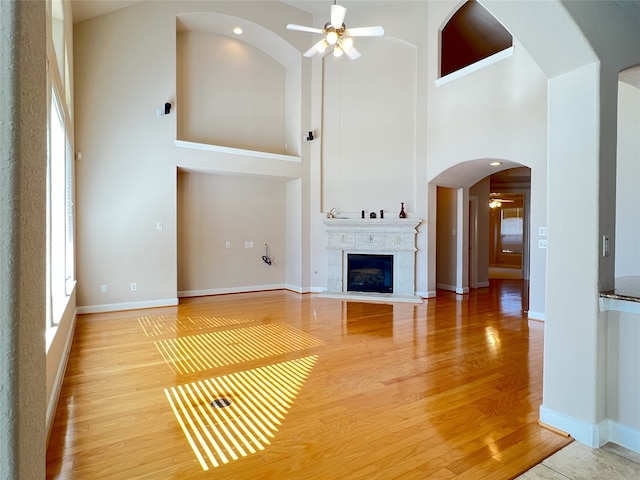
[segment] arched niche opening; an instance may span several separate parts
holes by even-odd
[[[496,18],[491,15],[484,7],[474,0],[469,0],[453,13],[440,32],[440,76],[443,77],[512,47],[513,43],[513,37]]]
[[[176,24],[177,100],[177,138],[184,141],[284,155],[300,155],[301,141],[301,57],[298,51],[275,33],[257,24],[238,17],[210,12],[191,12],[178,15]],[[232,32],[237,26],[243,30],[241,36]]]

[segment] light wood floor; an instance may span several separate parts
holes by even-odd
[[[178,307],[80,316],[48,449],[47,477],[53,479],[213,478],[230,479],[423,479],[428,478],[511,479],[572,441],[537,425],[542,386],[543,324],[522,318],[519,280],[490,281],[492,286],[462,297],[446,291],[420,305],[352,302],[279,291],[186,299]]]

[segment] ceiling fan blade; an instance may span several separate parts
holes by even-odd
[[[331,24],[336,30],[342,27],[346,13],[346,8],[342,6],[334,4],[335,5],[331,5]]]
[[[361,27],[351,28],[347,31],[349,35],[353,37],[372,36],[384,36],[384,28],[381,26],[372,26],[370,27]]]
[[[360,57],[361,53],[353,46],[347,49],[343,49],[344,53],[352,60],[354,60]]]
[[[303,53],[303,56],[307,57],[311,57],[318,53],[323,53],[326,49],[325,41],[326,40],[322,39],[311,47],[307,51]]]
[[[289,30],[300,31],[304,32],[317,33],[323,33],[323,30],[318,28],[312,27],[303,26],[294,24],[288,24],[286,28]]]

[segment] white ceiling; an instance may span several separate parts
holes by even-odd
[[[127,7],[145,0],[71,0],[73,23],[77,23]],[[281,0],[281,2],[311,14],[326,14],[329,18],[330,7],[333,1],[329,0]],[[348,8],[365,8],[386,3],[394,3],[390,0],[340,0],[340,4]],[[640,89],[640,66],[626,70],[620,74],[620,80]],[[626,13],[640,20],[640,2],[616,1]]]
[[[73,22],[77,23],[127,7],[140,2],[149,0],[71,0],[73,15]],[[282,0],[280,2],[311,14],[326,14],[328,18],[330,14],[330,7],[333,3],[333,0]],[[367,8],[375,5],[388,4],[393,2],[393,0],[340,0],[339,4],[348,8]]]
[[[124,8],[125,8],[144,0],[71,0],[72,14],[74,24]]]

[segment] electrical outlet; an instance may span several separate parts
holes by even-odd
[[[101,293],[107,293],[108,289],[107,284],[102,284],[100,288]]]
[[[132,283],[130,284],[131,290],[132,292],[137,290],[137,285],[136,283]]]
[[[158,231],[162,231],[163,229],[163,222],[157,222],[156,227]]]
[[[225,246],[227,249],[232,248],[231,245],[232,243],[230,241],[226,241]]]
[[[538,240],[538,247],[541,249],[546,249],[547,247],[547,240]]]

